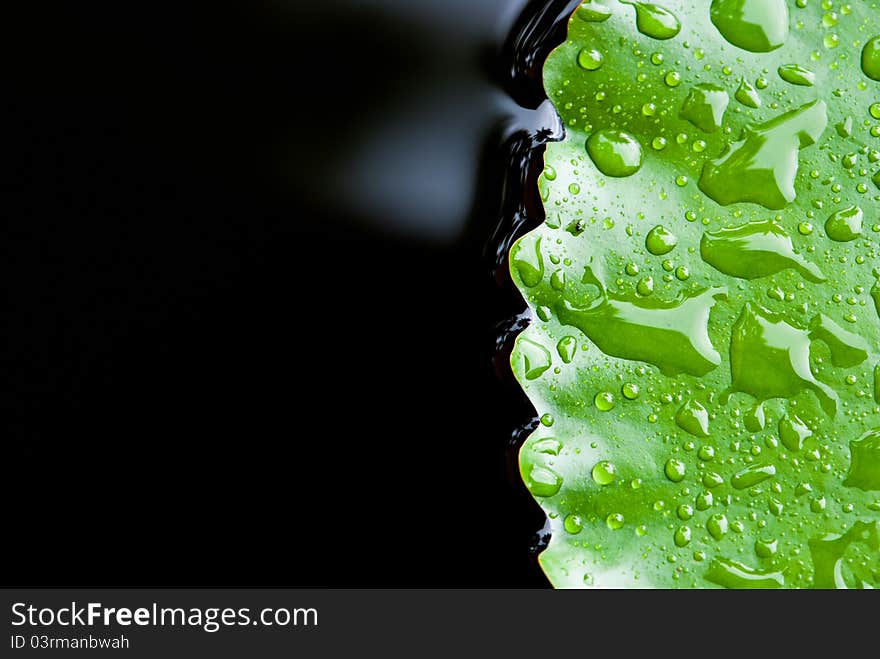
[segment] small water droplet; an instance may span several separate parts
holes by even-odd
[[[598,484],[603,486],[611,484],[616,479],[616,468],[614,464],[609,461],[604,460],[597,463],[592,469],[591,474],[594,481]]]

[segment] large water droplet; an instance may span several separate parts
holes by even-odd
[[[727,228],[703,234],[700,245],[700,253],[704,261],[724,274],[748,280],[772,275],[787,269],[794,269],[807,279],[816,283],[825,281],[825,277],[819,268],[794,252],[791,239],[782,227],[771,220],[748,223],[739,227]]]
[[[859,237],[862,232],[862,225],[863,213],[860,207],[854,206],[849,207],[849,208],[836,212],[829,217],[825,224],[825,230],[828,237],[837,242],[846,242],[851,241]]]
[[[675,416],[675,423],[681,428],[692,435],[699,437],[709,437],[709,417],[708,412],[702,404],[690,398],[677,412]]]
[[[684,478],[686,474],[686,466],[682,461],[671,457],[666,463],[664,469],[664,473],[669,480],[673,482],[681,482]]]
[[[790,398],[805,390],[812,390],[817,396],[824,411],[830,416],[835,416],[839,400],[837,395],[831,388],[815,379],[810,368],[810,347],[811,339],[808,331],[795,327],[779,316],[760,306],[748,302],[733,327],[730,351],[732,390],[747,393],[761,401],[773,398]]]
[[[710,15],[712,22],[726,40],[733,45],[752,52],[769,52],[782,46],[788,36],[788,12],[785,0],[712,0]]]
[[[845,481],[844,485],[865,490],[880,490],[880,428],[876,428],[865,433],[857,439],[850,442],[851,459],[849,472]]]
[[[544,275],[544,265],[540,247],[541,237],[534,238],[530,236],[526,236],[515,245],[511,252],[511,259],[523,284],[527,287],[533,287],[540,283]]]
[[[828,124],[826,103],[817,100],[782,115],[766,123],[746,128],[742,139],[730,145],[719,158],[708,162],[704,165],[699,183],[700,190],[722,206],[740,202],[754,202],[770,209],[781,209],[796,198],[794,182],[798,167],[798,150],[816,143]]]
[[[572,336],[566,336],[559,340],[557,347],[557,351],[564,363],[571,363],[577,350],[577,339]]]
[[[869,559],[876,556],[880,546],[880,522],[870,522],[858,521],[844,534],[828,534],[810,539],[808,543],[814,568],[813,588],[824,589],[872,588],[878,585],[878,570],[871,571]],[[857,556],[846,556],[850,552],[855,552]]]
[[[621,0],[622,3],[631,5],[635,8],[637,29],[643,34],[655,39],[664,40],[675,37],[681,29],[681,24],[678,18],[669,10],[659,5],[641,2],[628,2]]]
[[[744,79],[742,79],[738,88],[735,93],[735,97],[738,102],[748,107],[754,108],[756,109],[761,107],[761,100],[757,89],[750,83]]]
[[[775,589],[784,587],[784,575],[782,571],[759,571],[747,566],[743,563],[719,557],[713,560],[705,576],[707,580],[727,588],[736,589]]]
[[[611,17],[612,13],[611,9],[593,0],[584,0],[576,11],[577,17],[587,22],[602,22]]]
[[[796,415],[786,415],[780,419],[778,427],[781,443],[789,450],[795,452],[801,450],[805,439],[811,436],[812,432],[800,418]]]
[[[588,71],[594,71],[600,69],[604,61],[604,57],[600,51],[592,48],[584,48],[579,53],[577,59],[578,65],[582,68]]]
[[[710,83],[703,83],[693,87],[685,101],[680,114],[685,119],[701,130],[708,133],[714,132],[720,129],[725,111],[729,103],[729,97],[727,91],[723,88]]]
[[[776,470],[774,465],[750,465],[732,476],[731,481],[732,486],[737,489],[744,489],[755,485],[775,475]]]
[[[533,380],[538,378],[552,365],[551,358],[549,351],[541,345],[528,339],[521,338],[517,341],[515,355],[521,362],[523,371],[527,380]]]
[[[861,67],[864,74],[873,80],[880,81],[880,35],[869,40],[863,48],[861,56]]]
[[[799,86],[813,86],[815,83],[815,74],[809,70],[796,64],[781,65],[778,69],[778,74],[783,80],[791,84]]]
[[[603,486],[611,484],[616,479],[616,468],[614,464],[607,460],[603,460],[594,465],[591,474],[594,481],[598,484]]]
[[[562,483],[562,477],[551,469],[544,467],[533,465],[525,479],[527,487],[532,494],[539,497],[547,497],[555,495],[560,490]]]
[[[605,175],[615,177],[627,177],[638,171],[642,163],[642,152],[641,145],[635,137],[623,131],[612,129],[603,129],[592,134],[586,141],[586,148],[588,153],[598,169]]]
[[[706,523],[706,528],[714,539],[719,540],[723,538],[728,533],[729,527],[728,520],[725,514],[721,513],[716,513],[709,517],[708,521]]]
[[[869,350],[868,342],[862,337],[843,328],[825,314],[819,314],[812,319],[810,326],[810,339],[822,341],[828,346],[831,353],[831,358],[834,365],[847,368],[858,365],[867,359]]]
[[[715,288],[684,294],[678,298],[667,302],[648,297],[631,300],[607,291],[600,285],[602,296],[584,309],[565,297],[557,307],[557,316],[563,324],[576,327],[583,332],[607,355],[654,364],[667,376],[684,372],[694,375],[703,375],[720,364],[720,356],[713,346],[708,335],[709,313],[717,298],[726,294],[726,289]],[[586,277],[594,277],[588,267]]]
[[[653,255],[665,255],[674,249],[677,244],[677,237],[662,225],[658,225],[651,229],[646,236],[645,245],[647,250]]]

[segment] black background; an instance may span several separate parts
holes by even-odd
[[[510,471],[509,434],[531,414],[517,388],[492,367],[494,325],[522,307],[513,291],[494,282],[480,250],[494,223],[499,141],[509,112],[497,102],[498,33],[524,3],[473,1],[482,17],[503,9],[483,39],[470,27],[459,40],[452,25],[470,23],[466,3],[455,3],[439,28],[430,18],[401,18],[403,3],[109,3],[32,4],[3,30],[11,172],[6,178],[8,237],[3,243],[9,309],[4,352],[7,496],[8,565],[21,585],[236,586],[544,586],[528,547],[544,519]],[[424,228],[448,211],[427,199],[425,218],[396,215],[394,231],[385,226],[381,205],[337,204],[347,153],[394,108],[418,105],[438,84],[454,91],[460,77],[466,90],[431,126],[414,121],[416,136],[443,130],[474,156],[423,175],[442,202],[464,175],[475,182],[470,199],[449,204],[447,228]],[[402,183],[400,198],[419,194]],[[390,218],[398,201],[387,199]]]

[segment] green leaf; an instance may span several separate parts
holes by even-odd
[[[570,21],[567,40],[547,59],[544,84],[566,127],[565,141],[548,145],[539,184],[547,221],[517,242],[509,254],[512,274],[535,319],[518,338],[511,366],[542,421],[519,453],[523,480],[549,517],[553,536],[539,562],[557,587],[880,587],[880,282],[880,87],[877,65],[880,1],[834,3],[815,0],[662,0],[658,3],[586,2]]]

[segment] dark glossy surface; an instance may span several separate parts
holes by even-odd
[[[505,455],[511,432],[531,416],[501,357],[493,366],[495,324],[523,309],[517,294],[492,280],[493,256],[510,236],[512,209],[523,214],[522,186],[534,176],[530,147],[553,136],[552,113],[521,110],[501,89],[520,88],[524,105],[536,108],[535,62],[513,66],[501,45],[523,4],[514,0],[477,3],[328,2],[306,11],[297,3],[129,7],[110,2],[29,12],[4,45],[26,63],[13,74],[11,95],[16,148],[7,252],[11,339],[4,347],[6,454],[13,492],[7,524],[16,531],[10,562],[20,583],[120,585],[404,586],[540,586],[546,584],[528,549],[543,521]],[[529,70],[533,82],[511,83],[509,71]],[[373,283],[388,281],[388,299],[376,299]],[[468,480],[450,479],[465,455]],[[545,42],[554,33],[532,23]]]

